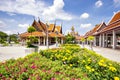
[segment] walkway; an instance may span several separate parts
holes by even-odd
[[[12,58],[16,59],[22,57],[24,57],[29,54],[35,51],[32,49],[27,48],[24,46],[8,46],[6,47],[0,47],[0,61],[4,61]],[[39,50],[43,50],[47,49],[46,46],[39,46]],[[56,45],[52,45],[50,46],[48,47],[50,48],[56,48]]]
[[[93,50],[97,53],[101,55],[106,58],[108,58],[108,59],[113,61],[120,62],[120,50],[115,50],[108,48],[94,47],[93,46]],[[85,45],[85,48],[89,49],[91,48],[87,45]],[[81,45],[80,45],[81,47],[83,46]]]

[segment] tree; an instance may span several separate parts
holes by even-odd
[[[82,37],[80,41],[82,42],[83,47],[84,49],[84,46],[85,38]]]
[[[12,41],[16,43],[18,42],[18,35],[16,34],[11,34],[13,35],[9,35],[9,43]]]
[[[73,43],[75,41],[75,37],[69,34],[68,33],[65,37],[65,43]]]
[[[93,50],[92,45],[93,40],[94,42],[94,36],[90,36],[86,39],[89,41],[90,41],[90,46],[91,50]]]
[[[4,42],[8,40],[7,39],[8,35],[5,33],[1,31],[0,32],[0,43],[6,43]]]
[[[36,36],[32,36],[32,31],[33,32],[37,31],[36,30],[33,26],[29,26],[27,30],[29,34],[30,32],[31,34],[31,36],[28,37],[29,40],[27,42],[27,46],[30,47],[35,47],[32,45],[33,43],[34,42],[38,39],[34,37]]]
[[[34,33],[36,30],[33,26],[29,26],[27,30],[30,34],[31,32],[31,36],[33,31]]]

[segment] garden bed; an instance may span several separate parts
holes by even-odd
[[[85,49],[81,48],[77,45],[73,44],[64,44],[66,45],[62,45],[61,48],[57,49],[52,49],[40,51],[40,53],[34,53],[29,55],[24,58],[20,58],[16,60],[12,59],[7,61],[4,63],[0,63],[0,79],[8,79],[27,80],[119,80],[120,76],[120,63],[113,62],[104,58],[101,56],[92,51]]]

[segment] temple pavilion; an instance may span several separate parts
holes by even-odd
[[[62,33],[62,25],[60,26],[56,25],[56,23],[54,24],[49,24],[47,25],[41,21],[40,22],[40,18],[37,22],[34,18],[33,24],[32,22],[32,26],[37,30],[34,32],[32,32],[32,35],[38,38],[38,40],[37,44],[42,45],[46,45],[47,34],[48,32],[48,42],[49,44],[53,44],[56,43],[56,39],[57,37],[57,41],[62,44],[63,44],[64,40],[64,35]],[[31,33],[25,32],[21,34],[20,33],[20,37],[22,42],[26,42],[27,38],[31,35]]]
[[[103,22],[99,24],[98,24],[91,30],[87,32],[84,36],[86,38],[89,36],[94,36],[95,38],[94,43],[93,41],[94,46],[107,47],[114,48],[112,49],[120,48],[120,11],[119,11],[115,13],[109,21],[108,24],[105,24],[105,22]],[[86,41],[86,45],[87,44],[90,42]]]

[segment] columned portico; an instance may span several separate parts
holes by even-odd
[[[102,36],[103,41],[102,39],[103,44],[102,42],[102,47],[105,47],[105,34],[103,32],[103,38]]]
[[[88,43],[88,39],[87,41],[87,45],[90,45]]]
[[[39,46],[41,43],[40,38],[39,36],[38,42]]]
[[[105,39],[105,47],[107,47],[108,43],[108,37],[106,32]]]
[[[94,46],[96,46],[96,37],[95,35],[94,42]]]
[[[63,44],[63,38],[61,38],[61,44]]]
[[[43,43],[45,46],[45,36],[44,39],[44,43]]]
[[[101,48],[101,44],[102,40],[101,42],[102,38],[101,34],[100,33],[99,40],[99,45]]]
[[[116,47],[116,33],[114,29],[113,32],[113,36],[112,47],[114,50]]]

